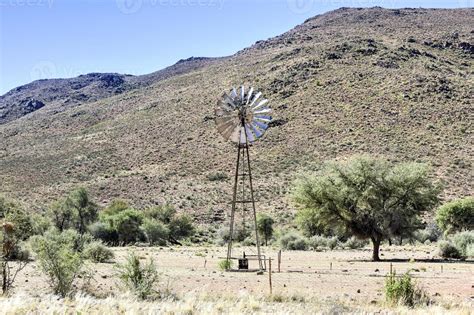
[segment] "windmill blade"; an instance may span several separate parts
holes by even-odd
[[[260,110],[254,112],[254,114],[268,114],[272,112],[273,111],[269,108],[263,108],[259,109]]]
[[[233,87],[231,92],[230,96],[234,101],[237,96],[237,92],[235,87]]]
[[[251,87],[249,92],[247,96],[247,100],[246,104],[248,105],[252,96],[254,88],[252,87]]]
[[[217,117],[215,120],[217,127],[223,126],[225,124],[231,123],[235,123],[235,118],[233,117],[223,116],[225,117]]]
[[[254,120],[251,124],[251,127],[257,139],[263,136],[264,132],[265,131],[260,130],[258,127],[258,126]]]
[[[220,102],[216,107],[214,111],[216,116],[223,116],[234,115],[235,117],[235,110],[229,107],[227,104]]]
[[[227,129],[224,133],[224,137],[226,140],[230,140],[233,141],[232,138],[234,133],[238,132],[239,128],[238,126],[232,126],[232,128]]]
[[[226,121],[228,122],[223,122],[218,124],[217,127],[218,131],[225,137],[226,137],[226,133],[231,129],[235,128],[236,124],[235,121]]]
[[[254,119],[259,121],[266,122],[271,122],[272,118],[271,116],[254,116]]]
[[[252,122],[254,124],[261,130],[264,132],[268,127],[268,125],[262,122],[258,121],[254,119]]]
[[[260,102],[254,107],[252,107],[252,110],[255,110],[262,107],[263,106],[267,103],[268,103],[268,99],[265,99]]]
[[[246,134],[248,141],[252,143],[252,141],[253,143],[256,139],[252,132],[252,129],[249,124],[246,124],[245,127]]]
[[[227,106],[233,109],[235,109],[236,106],[233,100],[230,96],[225,93],[224,93],[219,101],[220,103],[227,104]]]
[[[245,95],[245,88],[242,84],[241,91],[241,98],[240,100],[242,105],[244,103]]]
[[[251,107],[252,107],[258,99],[262,94],[261,92],[258,92],[255,96],[250,105],[248,106]]]

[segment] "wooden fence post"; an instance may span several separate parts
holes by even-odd
[[[270,291],[270,295],[272,295],[272,276],[271,278],[272,274],[271,263],[271,258],[269,258],[269,283]]]
[[[281,255],[282,253],[281,248],[278,253],[278,273],[282,272],[281,271],[280,266],[281,268]]]

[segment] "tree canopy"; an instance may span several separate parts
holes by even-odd
[[[436,217],[436,221],[439,227],[447,233],[448,233],[466,230],[474,230],[474,197],[466,197],[466,198],[454,200],[443,205],[437,210]]]
[[[429,178],[429,169],[425,164],[413,163],[404,163],[394,164],[382,159],[365,156],[359,156],[350,159],[346,162],[332,163],[326,165],[319,174],[305,176],[297,183],[293,196],[295,202],[301,211],[310,211],[312,220],[311,227],[314,231],[331,229],[354,235],[362,239],[370,239],[373,244],[373,260],[379,260],[379,248],[382,240],[395,236],[410,235],[423,225],[420,216],[423,212],[431,210],[438,202],[439,187]]]

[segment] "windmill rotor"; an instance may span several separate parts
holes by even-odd
[[[239,89],[233,88],[228,93],[224,93],[218,101],[215,110],[215,120],[218,132],[226,139],[240,145],[250,144],[262,137],[267,129],[269,123],[272,119],[271,114],[272,110],[267,106],[268,100],[263,98],[261,92],[257,92],[253,87],[247,90],[242,85]]]

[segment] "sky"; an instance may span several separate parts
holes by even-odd
[[[413,7],[444,8],[473,7],[474,0],[264,0],[0,0],[0,96],[13,88],[38,79],[72,77],[89,72],[114,72],[138,75],[153,72],[173,64],[180,59],[196,56],[216,57],[230,55],[258,41],[284,33],[308,18],[341,7],[366,7],[379,6],[389,8]]]

